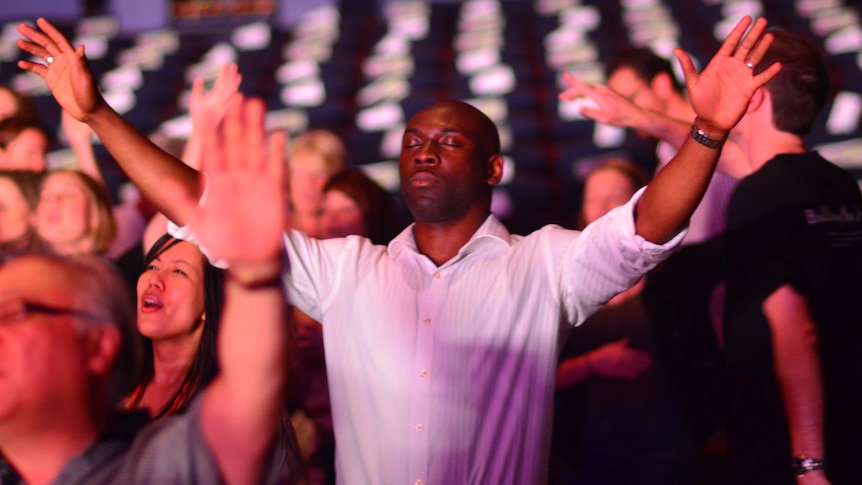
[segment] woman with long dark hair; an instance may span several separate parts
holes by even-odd
[[[126,402],[127,409],[144,408],[155,418],[183,411],[198,391],[202,390],[217,374],[216,339],[223,302],[223,270],[213,267],[196,246],[165,234],[154,244],[145,257],[144,269],[137,282],[137,326],[145,345],[142,373]]]

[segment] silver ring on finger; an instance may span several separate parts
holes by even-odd
[[[746,66],[750,69],[754,69],[755,67],[755,63],[750,60],[746,60],[745,63]]]
[[[46,64],[50,65],[51,64],[54,62],[54,58],[53,56],[49,56],[45,58]]]

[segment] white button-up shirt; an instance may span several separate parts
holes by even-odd
[[[635,234],[632,210],[639,194],[625,206],[616,209],[581,233],[549,225],[525,237],[512,235],[491,215],[456,256],[439,267],[417,250],[411,225],[387,246],[376,246],[360,236],[318,241],[295,231],[284,236],[291,267],[286,279],[290,302],[323,324],[326,359],[337,450],[337,477],[340,484],[507,484],[518,485],[543,483],[546,479],[554,380],[559,346],[569,324],[579,324],[613,296],[636,282],[642,275],[666,257],[684,233],[660,247]]]

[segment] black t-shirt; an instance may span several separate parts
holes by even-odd
[[[729,381],[728,444],[732,455],[745,457],[749,462],[744,473],[750,477],[753,468],[773,469],[769,476],[781,475],[791,480],[788,466],[790,455],[786,421],[774,372],[770,329],[761,308],[765,299],[782,285],[789,284],[806,298],[817,327],[825,396],[826,442],[830,474],[844,474],[853,468],[851,462],[845,471],[846,452],[850,449],[862,452],[862,351],[862,314],[858,300],[862,298],[862,197],[857,183],[850,174],[814,153],[778,155],[740,183],[729,204],[727,223],[727,296],[724,319],[725,350]]]

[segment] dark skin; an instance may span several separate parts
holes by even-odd
[[[419,251],[427,256],[439,266],[456,255],[459,249],[468,241],[489,215],[492,189],[502,178],[503,157],[499,153],[496,129],[492,122],[474,107],[458,101],[450,100],[434,104],[415,115],[409,122],[405,130],[399,164],[402,193],[415,221],[414,234]]]

